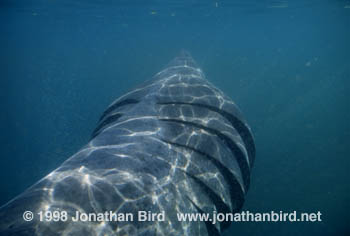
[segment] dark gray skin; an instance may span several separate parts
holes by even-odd
[[[252,133],[236,105],[218,89],[206,80],[203,73],[189,54],[183,50],[166,68],[154,76],[153,80],[149,81],[113,102],[102,115],[89,143],[50,174],[5,205],[0,208],[0,235],[167,235],[218,235],[229,226],[230,222],[218,222],[178,221],[177,213],[233,213],[241,210],[249,185],[251,169],[254,161],[255,149]],[[102,213],[111,211],[119,213],[133,213],[133,221],[72,222],[71,217],[77,213]],[[68,212],[68,220],[64,222],[40,222],[37,212],[55,210]],[[138,221],[137,217],[138,211],[164,212],[164,221]],[[24,221],[22,216],[24,211],[33,211],[35,218],[29,222]]]

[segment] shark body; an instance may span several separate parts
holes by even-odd
[[[255,155],[255,147],[251,130],[234,102],[208,81],[199,67],[189,54],[183,51],[151,80],[114,101],[103,114],[87,145],[67,160],[55,170],[14,199],[0,208],[0,235],[165,235],[218,235],[231,224],[226,221],[221,222],[179,221],[179,214],[196,213],[232,213],[240,211],[249,187],[251,170]],[[77,214],[93,215],[105,213],[117,213],[120,218],[111,221],[106,218],[93,221],[72,221]],[[67,219],[59,221],[40,219],[40,214],[48,212],[67,215]],[[25,211],[32,211],[34,219],[30,221],[23,220]],[[140,211],[150,216],[155,215],[143,221],[139,220]],[[122,216],[133,216],[132,220],[126,218]]]

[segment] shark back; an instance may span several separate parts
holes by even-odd
[[[102,115],[89,143],[55,170],[16,198],[0,208],[0,231],[5,235],[217,235],[230,226],[229,221],[219,222],[182,221],[178,218],[180,214],[204,213],[233,213],[241,210],[250,182],[250,174],[255,155],[255,149],[253,137],[249,127],[234,102],[211,84],[188,52],[182,51],[165,69],[156,74],[153,79],[114,101]],[[67,221],[41,221],[38,213],[47,212],[66,212]],[[105,216],[91,221],[73,221],[77,213],[89,215],[98,215],[105,214]],[[34,220],[25,222],[22,216],[25,211],[34,212]],[[153,214],[159,218],[143,220],[139,218],[141,214]],[[123,215],[132,217],[123,221]],[[121,217],[111,219],[110,215]]]

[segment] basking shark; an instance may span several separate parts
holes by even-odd
[[[230,221],[194,220],[180,220],[179,214],[196,214],[235,213],[241,210],[250,182],[250,173],[255,159],[255,146],[251,130],[235,103],[207,80],[202,71],[188,52],[183,51],[151,80],[115,100],[103,113],[88,143],[59,167],[20,195],[0,208],[0,235],[171,235],[219,235],[230,226]],[[75,218],[76,214],[96,217],[87,219]],[[108,212],[115,216],[112,220],[107,218]],[[139,219],[140,211],[145,218]]]

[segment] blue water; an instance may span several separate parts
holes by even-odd
[[[1,107],[0,126],[0,205],[4,204],[54,169],[87,142],[103,110],[117,97],[152,76],[161,69],[184,47],[190,52],[206,74],[208,79],[232,98],[240,107],[252,128],[255,137],[257,153],[251,185],[243,208],[252,212],[286,211],[311,212],[322,211],[322,222],[273,223],[253,222],[235,223],[225,235],[345,235],[350,232],[348,224],[350,206],[349,161],[350,117],[349,107],[350,71],[350,1],[335,0],[275,1],[208,1],[155,1],[31,0],[0,0],[0,103]]]

